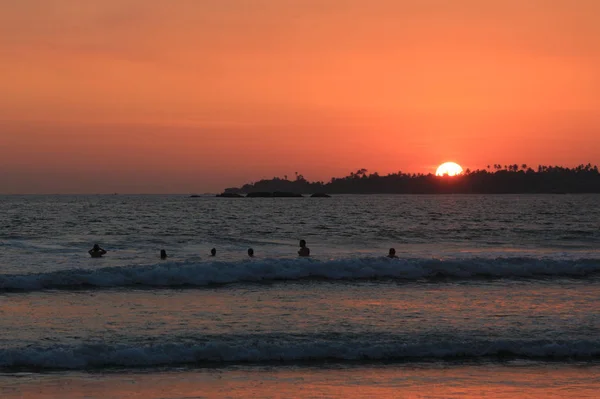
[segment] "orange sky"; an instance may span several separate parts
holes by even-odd
[[[449,159],[471,169],[497,163],[559,164],[600,163],[600,1],[596,0],[185,0],[0,0],[0,193],[168,193],[211,192],[261,178],[301,173],[310,180],[327,179],[363,168],[375,171],[435,172],[435,166]]]

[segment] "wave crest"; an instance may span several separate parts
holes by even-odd
[[[34,274],[0,274],[0,291],[31,291],[49,289],[132,287],[170,287],[193,286],[199,287],[222,284],[308,279],[346,280],[386,278],[413,281],[424,279],[439,278],[471,279],[478,278],[537,278],[584,277],[600,274],[600,259],[586,259],[564,260],[516,257],[512,258],[473,258],[444,260],[419,258],[412,259],[361,258],[320,261],[312,259],[279,259],[249,260],[238,262],[169,262],[146,266],[118,267],[107,267],[94,270],[84,269],[75,269]]]
[[[400,338],[398,342],[340,341],[316,339],[308,339],[301,342],[264,340],[260,341],[211,341],[203,343],[167,343],[152,345],[122,345],[88,344],[75,347],[62,346],[47,348],[26,347],[0,350],[0,368],[7,369],[23,368],[30,369],[75,369],[121,367],[150,367],[191,364],[204,365],[220,365],[232,363],[244,363],[354,361],[411,361],[495,359],[518,358],[537,360],[587,360],[600,358],[600,342],[596,341],[505,340],[493,341],[446,341],[431,343],[402,343]]]

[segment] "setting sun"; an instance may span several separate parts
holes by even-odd
[[[445,176],[443,175],[453,176],[457,175],[463,172],[463,170],[461,166],[456,163],[452,162],[447,162],[442,164],[437,168],[436,173],[437,176]]]

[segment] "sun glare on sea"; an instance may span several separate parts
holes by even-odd
[[[463,170],[461,166],[456,163],[452,162],[447,162],[442,164],[437,168],[436,173],[437,176],[445,176],[443,175],[453,176],[457,175],[463,172]]]

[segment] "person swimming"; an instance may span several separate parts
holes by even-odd
[[[212,248],[210,252],[211,254],[211,256],[216,256],[216,248]]]
[[[93,248],[90,250],[88,252],[92,258],[99,258],[103,255],[107,253],[107,251],[101,248],[98,244],[94,244]]]
[[[389,258],[397,258],[396,254],[396,250],[394,248],[390,248],[389,251],[388,255],[386,256]]]
[[[164,260],[165,258],[166,260],[167,256],[166,250],[162,249],[161,248],[160,254],[160,258]]]
[[[251,248],[249,248],[247,252],[249,257],[254,257],[254,250]]]
[[[298,250],[298,255],[302,257],[306,257],[310,256],[310,250],[306,245],[306,241],[304,240],[300,240],[299,244],[300,248],[299,252]]]

